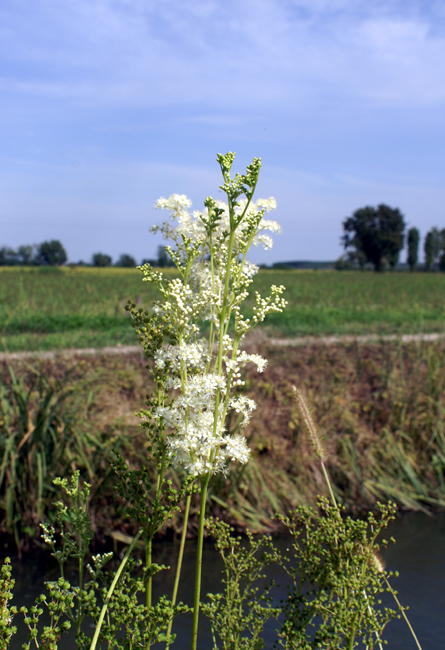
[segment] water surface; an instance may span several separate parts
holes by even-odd
[[[444,650],[445,643],[445,514],[439,514],[433,517],[417,513],[403,515],[391,524],[385,533],[385,537],[395,536],[396,544],[391,544],[382,554],[388,569],[399,571],[400,577],[391,581],[399,593],[399,599],[403,605],[409,605],[408,615],[424,650]],[[54,560],[46,555],[35,554],[22,562],[14,561],[13,566],[16,585],[14,604],[32,606],[37,595],[41,593],[44,581],[57,579],[58,575]],[[171,566],[172,570],[154,576],[154,598],[164,593],[171,594],[174,576],[174,567],[178,546],[176,542],[160,542],[155,545],[154,561]],[[222,564],[212,545],[209,541],[204,548],[202,594],[219,591]],[[385,637],[388,642],[387,648],[391,650],[408,650],[417,648],[404,620],[395,620],[388,625]],[[191,541],[186,546],[179,598],[191,605],[193,600],[195,549],[195,542]],[[173,648],[184,650],[190,648],[191,616],[185,615],[177,618],[175,630],[178,636]],[[268,573],[280,586],[274,589],[274,604],[278,605],[281,599],[286,597],[287,578],[278,567],[270,567]],[[202,617],[200,624],[200,638],[198,647],[202,650],[211,650],[213,646],[208,622]],[[272,620],[267,627],[264,636],[268,650],[274,646],[276,622]],[[20,633],[15,636],[11,646],[12,650],[19,650],[28,637],[21,624]],[[71,639],[66,639],[60,650],[75,650],[75,645]],[[289,544],[289,540],[277,539],[276,544],[284,550]],[[390,599],[385,604],[394,606]]]

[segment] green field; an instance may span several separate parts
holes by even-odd
[[[137,342],[123,306],[129,298],[147,308],[156,297],[156,291],[147,283],[143,283],[140,272],[133,269],[58,268],[4,267],[0,269],[0,334],[3,344],[9,351],[55,349],[123,344],[133,344]],[[348,272],[325,271],[261,270],[252,288],[265,295],[270,284],[285,284],[289,306],[284,313],[271,316],[264,326],[269,334],[288,337],[305,335],[417,333],[445,330],[445,274]]]

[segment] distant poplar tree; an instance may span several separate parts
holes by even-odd
[[[418,261],[418,252],[420,235],[417,228],[413,227],[414,228],[409,229],[407,236],[407,242],[408,250],[407,263],[411,271],[414,271],[417,265]]]
[[[158,251],[157,266],[161,267],[166,267],[173,266],[173,263],[164,246],[160,245],[159,247],[158,245]]]
[[[441,235],[437,227],[433,227],[427,234],[425,238],[424,246],[425,260],[425,269],[428,271],[432,271],[442,248]]]
[[[445,228],[440,231],[441,250],[441,254],[439,260],[439,267],[440,271],[445,272]]]

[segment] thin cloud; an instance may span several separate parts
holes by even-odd
[[[165,0],[161,3],[135,0],[125,2],[68,0],[61,4],[48,0],[36,0],[25,12],[21,11],[22,2],[9,3],[1,10],[3,55],[11,65],[10,81],[3,80],[2,89],[51,97],[62,97],[92,105],[112,104],[132,107],[203,103],[207,106],[228,106],[235,100],[242,106],[259,101],[268,106],[287,101],[292,105],[310,102],[320,87],[334,96],[337,92],[352,98],[367,96],[392,105],[407,100],[419,104],[443,102],[445,95],[445,81],[440,74],[445,62],[445,42],[443,30],[439,33],[437,22],[443,21],[443,13],[432,5],[429,13],[422,12],[420,3],[304,2],[272,0],[212,2],[205,0],[184,3],[178,0]]]

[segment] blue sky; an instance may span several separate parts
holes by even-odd
[[[159,242],[147,229],[163,216],[152,208],[156,198],[176,192],[188,194],[197,208],[208,194],[218,198],[219,171],[214,155],[231,150],[237,153],[235,168],[240,171],[256,155],[264,161],[257,196],[275,196],[279,205],[274,217],[283,225],[283,234],[270,252],[255,251],[252,258],[258,262],[300,259],[336,259],[340,254],[341,221],[357,208],[382,202],[401,209],[409,225],[418,226],[422,236],[433,226],[445,227],[445,5],[443,1],[393,0],[94,0],[2,0],[0,10],[0,245],[14,246],[56,238],[64,243],[71,261],[86,260],[99,250],[115,257],[125,251],[138,258],[154,256]]]

